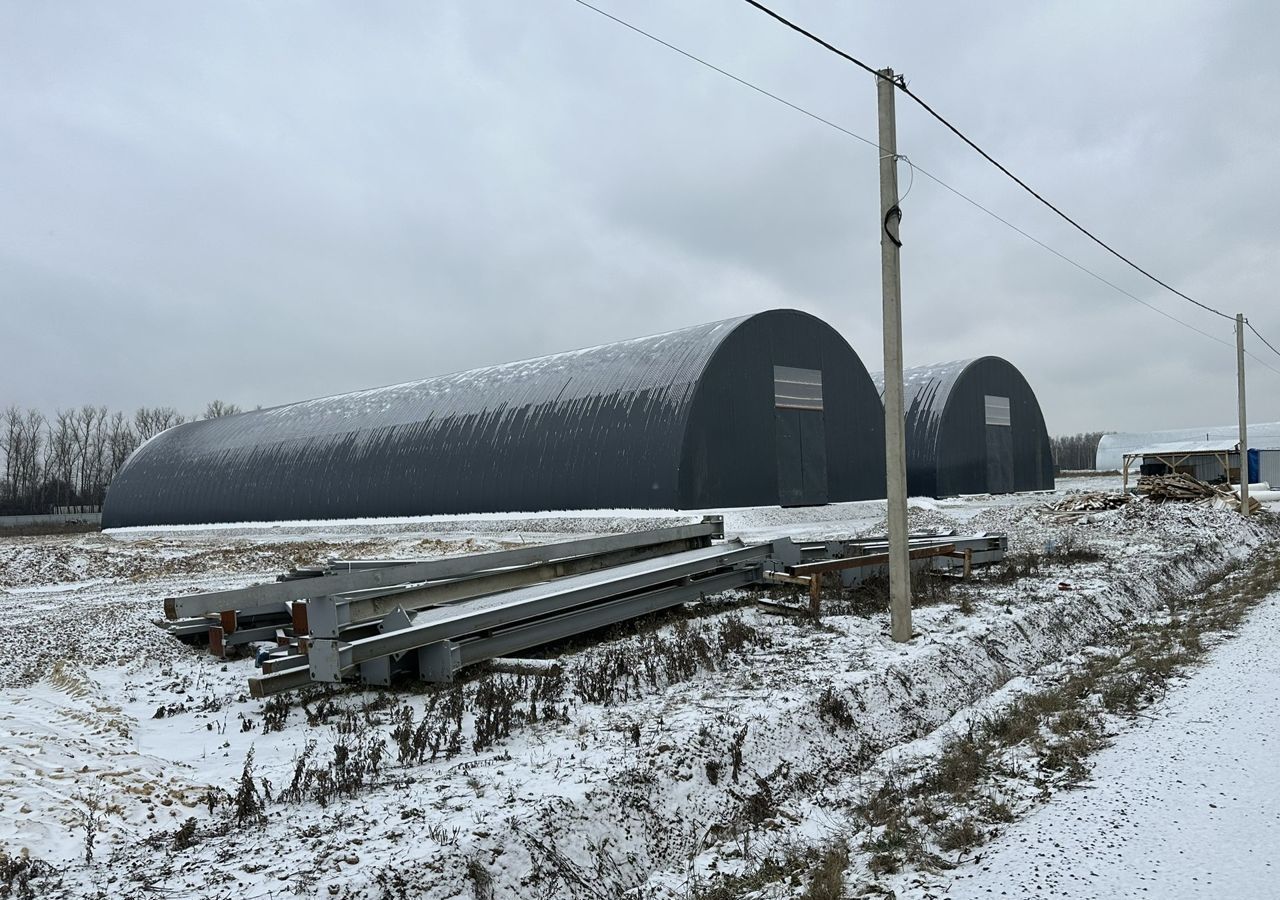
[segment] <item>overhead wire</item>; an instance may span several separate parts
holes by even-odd
[[[1267,369],[1280,375],[1280,370],[1272,366],[1254,354],[1250,351],[1246,349],[1244,353],[1257,363]]]
[[[1218,337],[1173,315],[1116,284],[1110,280],[1054,248],[993,211],[976,200],[936,177],[926,170],[916,166],[921,173],[958,197],[1070,265],[1085,273],[1124,296],[1144,306],[1162,316],[1214,341],[1229,347],[1233,346],[1231,342]]]
[[[703,59],[584,0],[573,0],[578,4],[693,61],[777,102],[878,150],[882,150],[878,142],[858,134],[832,121],[799,106],[773,93]]]
[[[896,87],[966,144],[1037,200],[1103,249],[1152,281],[1201,309],[1227,319],[1234,317],[1198,300],[1175,288],[1115,249],[1050,201],[993,157],[908,87],[904,77],[898,76],[890,80]],[[742,0],[744,2],[832,53],[881,79],[886,77],[867,64],[756,0]]]
[[[1255,336],[1273,352],[1280,356],[1280,350],[1278,350],[1259,332],[1257,330],[1247,318],[1245,323],[1249,329],[1253,332]]]
[[[913,184],[916,171],[974,207],[1060,259],[1128,298],[1146,307],[1156,313],[1211,340],[1228,347],[1233,344],[1181,319],[1125,289],[1042,241],[941,179],[900,153],[896,157],[907,163],[913,173],[908,192]],[[660,45],[729,79],[843,134],[880,151],[885,151],[877,142],[855,132],[699,57],[584,0],[573,0],[578,4]],[[859,63],[878,77],[878,73]],[[1271,369],[1279,375],[1280,369]]]

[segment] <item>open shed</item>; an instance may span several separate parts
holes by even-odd
[[[1239,423],[1220,426],[1200,426],[1189,428],[1142,432],[1117,432],[1105,434],[1100,438],[1096,453],[1095,469],[1120,471],[1123,462],[1123,456],[1142,449],[1171,443],[1204,442],[1235,445],[1239,439]],[[1280,422],[1254,422],[1248,424],[1248,441],[1253,447],[1264,448],[1280,447]]]
[[[1130,472],[1136,462],[1142,475],[1158,475],[1174,473],[1186,474],[1205,482],[1239,484],[1241,473],[1239,442],[1209,441],[1170,442],[1134,449],[1122,455],[1123,485],[1127,490]],[[1247,476],[1250,483],[1266,482],[1271,484],[1280,483],[1280,450],[1265,448],[1250,448],[1247,453],[1248,469]]]
[[[129,458],[109,489],[103,512],[103,527],[600,508],[698,508],[758,505],[806,505],[884,497],[883,411],[874,384],[858,356],[838,332],[813,315],[793,310],[775,310],[634,340],[182,425],[152,438]]]
[[[1036,396],[1018,369],[1000,357],[988,356],[907,369],[904,373],[908,491],[911,495],[940,497],[989,492],[994,493],[1053,489],[1054,483],[1051,443]],[[874,377],[883,395],[883,374],[878,372]]]

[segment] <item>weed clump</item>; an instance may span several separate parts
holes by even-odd
[[[847,729],[852,727],[855,723],[855,718],[845,697],[829,685],[823,689],[817,701],[818,714],[831,725]]]
[[[623,702],[689,679],[704,671],[714,671],[723,667],[730,658],[754,647],[769,645],[769,637],[733,612],[713,622],[676,622],[669,635],[658,631],[643,633],[635,639],[587,652],[570,671],[569,686],[580,701],[605,705]]]
[[[197,822],[195,818],[189,818],[174,833],[172,841],[172,849],[179,852],[190,848],[195,845],[197,832]]]
[[[1034,577],[1039,575],[1044,561],[1040,553],[1033,551],[1006,554],[1005,558],[998,564],[991,567],[988,571],[988,580],[999,584],[1009,584],[1023,578]]]
[[[286,722],[292,705],[287,695],[278,695],[266,701],[261,712],[262,730],[264,734],[282,731]]]
[[[254,748],[251,746],[246,756],[237,790],[233,799],[234,813],[237,824],[260,821],[263,817],[263,801],[254,774]]]
[[[879,575],[867,578],[844,591],[842,595],[823,602],[823,613],[829,615],[853,615],[866,617],[887,611],[889,607],[889,580],[887,576]],[[911,591],[913,607],[936,605],[958,601],[971,606],[968,589],[952,577],[946,577],[927,569],[911,571]]]
[[[473,749],[478,752],[491,746],[495,741],[508,737],[513,724],[526,718],[526,714],[517,708],[517,702],[524,699],[523,685],[513,678],[491,676],[478,682],[474,697],[475,719],[475,736],[473,740]]]
[[[848,864],[848,846],[842,841],[837,841],[823,851],[814,868],[809,885],[801,896],[802,900],[841,900],[844,896],[844,872]]]
[[[950,824],[938,831],[937,836],[938,845],[942,850],[950,852],[963,852],[985,843],[985,833],[973,818],[965,818],[957,822]]]
[[[32,858],[24,854],[11,855],[4,851],[0,851],[0,885],[3,889],[0,894],[16,897],[22,900],[32,900],[37,896],[33,881],[38,883],[57,875],[57,870],[50,864],[42,860]]]

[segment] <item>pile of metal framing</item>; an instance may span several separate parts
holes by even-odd
[[[324,566],[291,571],[273,583],[166,599],[164,627],[177,638],[206,639],[217,656],[264,641],[275,645],[256,654],[263,673],[249,678],[252,695],[265,696],[319,682],[357,681],[384,686],[401,671],[434,682],[450,681],[463,666],[505,656],[735,588],[779,582],[805,586],[814,605],[820,601],[823,576],[835,572],[846,585],[884,570],[888,550],[884,538],[798,543],[788,538],[747,545],[739,540],[723,540],[723,518],[712,515],[695,524],[429,560],[332,560]],[[913,536],[910,555],[919,567],[963,569],[1002,559],[1008,544],[1003,534]]]

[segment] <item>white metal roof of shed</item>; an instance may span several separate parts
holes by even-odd
[[[1229,444],[1211,441],[1189,441],[1157,444],[1129,451],[1124,455],[1133,456],[1210,453],[1237,453],[1238,442]]]
[[[1158,431],[1105,434],[1099,441],[1095,465],[1099,469],[1120,469],[1124,453],[1132,453],[1141,448],[1154,446],[1169,442],[1197,441],[1235,444],[1238,440],[1238,425],[1226,425]],[[1248,426],[1249,443],[1254,448],[1280,446],[1280,422],[1250,422]]]

